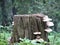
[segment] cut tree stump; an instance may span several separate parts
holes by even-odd
[[[27,38],[31,40],[35,38],[33,37],[35,37],[33,33],[38,31],[41,32],[41,37],[46,41],[48,41],[48,37],[46,36],[48,36],[47,32],[46,32],[43,30],[47,28],[46,23],[47,22],[43,22],[42,19],[45,15],[39,14],[30,14],[28,15],[15,15],[13,21],[14,19],[14,28],[11,40],[11,42],[18,42],[19,40],[19,38]],[[38,16],[39,15],[41,16]]]

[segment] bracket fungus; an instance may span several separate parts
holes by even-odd
[[[44,16],[43,19],[44,22],[53,20],[47,16]]]
[[[52,22],[46,22],[46,25],[49,26],[54,26],[54,23]]]
[[[40,34],[42,33],[40,32],[34,32],[33,34],[35,35]]]
[[[44,30],[49,33],[50,32],[53,30],[51,28],[48,28]]]
[[[14,22],[12,22],[12,25],[14,25]]]

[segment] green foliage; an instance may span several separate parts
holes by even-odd
[[[0,40],[0,45],[8,45],[8,42],[5,40]]]
[[[4,26],[0,25],[0,45],[8,45],[10,43],[8,42],[8,38],[11,36],[11,33],[9,29],[11,28],[9,26],[8,27],[6,26],[4,27]],[[9,27],[9,28],[8,28]]]
[[[9,36],[11,36],[10,33],[5,33],[7,32],[3,33],[5,32],[1,33],[0,34],[0,45],[8,45],[8,43],[9,43],[7,39],[8,39]]]
[[[51,1],[53,0],[44,0],[46,1],[42,0],[32,0],[34,1],[30,0],[29,1],[27,0],[15,0],[14,4],[16,9],[17,9],[17,14],[27,14],[31,13],[29,14],[34,13],[42,13],[47,14],[51,16],[56,16],[56,13],[58,16],[60,11],[59,10],[59,4],[58,6],[59,3],[55,0]]]
[[[12,25],[8,26],[4,26],[0,25],[0,32],[4,32],[4,31],[9,33],[10,32],[13,30],[13,26]]]
[[[20,42],[19,45],[32,45],[34,44],[30,43]]]
[[[60,45],[60,33],[54,32],[55,33],[50,33],[52,34],[48,36],[48,37],[50,41],[50,45]]]
[[[20,40],[24,41],[19,43],[15,43],[13,44],[24,45],[43,45],[47,43],[49,43],[51,45],[60,45],[60,33],[55,32],[51,32],[53,33],[50,33],[48,37],[50,41],[51,42],[44,42],[39,44],[37,43],[31,43],[32,40],[31,40],[25,38]],[[11,36],[11,33],[6,32],[8,33],[5,32],[1,32],[3,33],[0,33],[0,45],[8,45],[9,43],[7,39]]]

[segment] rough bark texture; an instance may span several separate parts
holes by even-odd
[[[14,18],[14,28],[11,42],[18,42],[19,38],[25,38],[34,39],[34,35],[33,32],[40,31],[42,33],[41,36],[46,42],[48,38],[47,37],[47,33],[43,30],[47,27],[45,23],[45,22],[42,21],[42,17],[33,16],[35,15],[33,14],[31,15],[15,15]],[[36,15],[37,15],[37,14],[36,13]]]

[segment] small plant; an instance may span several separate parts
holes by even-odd
[[[18,45],[45,45],[47,43],[45,40],[44,42],[37,43],[36,40],[30,40],[25,38],[23,39],[21,37],[20,40],[22,40],[22,42],[19,43],[17,43]],[[16,44],[16,43],[15,44]]]
[[[8,45],[8,42],[5,40],[1,40],[0,38],[0,45]]]

